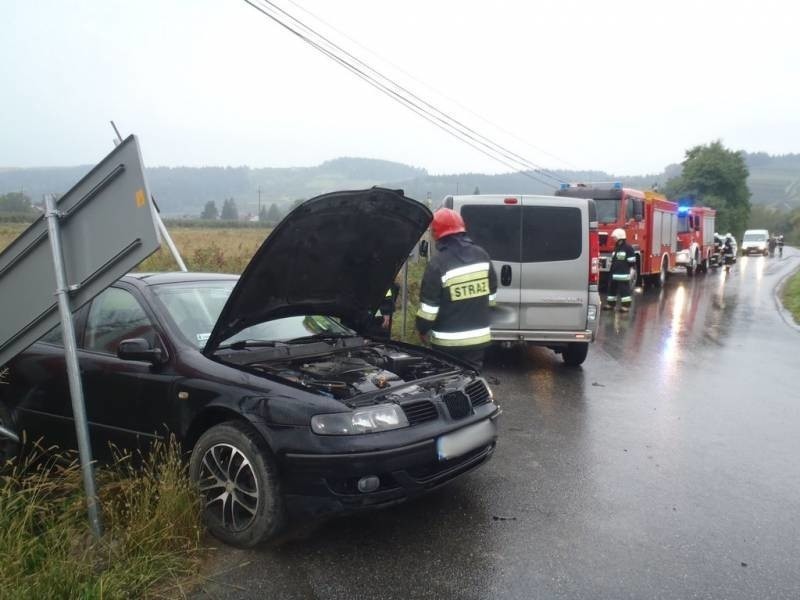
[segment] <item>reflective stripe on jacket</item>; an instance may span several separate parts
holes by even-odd
[[[464,233],[444,237],[437,244],[438,253],[430,260],[423,277],[420,294],[420,305],[416,317],[416,328],[423,334],[430,333],[431,344],[446,347],[472,347],[486,345],[490,342],[489,315],[490,303],[494,302],[497,290],[497,278],[488,255],[483,249],[476,245]]]
[[[612,259],[609,271],[612,279],[620,281],[630,279],[630,269],[636,265],[636,257],[635,250],[625,240],[620,240],[615,246],[612,252]]]

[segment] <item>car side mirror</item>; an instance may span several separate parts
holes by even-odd
[[[427,240],[422,240],[419,245],[419,256],[425,258],[429,257],[428,256],[429,250],[429,244]]]
[[[119,345],[117,351],[118,359],[149,362],[155,365],[164,362],[165,354],[160,347],[150,347],[149,343],[144,338],[134,338],[123,340]]]

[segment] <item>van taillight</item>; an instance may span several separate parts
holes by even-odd
[[[598,285],[600,272],[599,265],[599,235],[597,229],[590,229],[589,242],[590,242],[589,265],[589,285]]]

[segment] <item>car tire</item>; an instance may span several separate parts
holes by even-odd
[[[566,348],[562,353],[563,360],[566,365],[574,367],[580,366],[585,360],[588,354],[589,343],[583,342],[572,342],[567,344]]]
[[[271,453],[263,439],[248,424],[237,421],[230,421],[212,427],[200,436],[192,451],[189,467],[190,476],[200,491],[204,521],[209,531],[217,538],[230,545],[242,548],[253,547],[273,537],[283,529],[285,521],[285,510],[277,468]]]
[[[19,453],[19,444],[12,440],[4,437],[0,437],[0,469],[6,466],[7,462],[16,459]],[[16,428],[9,412],[4,404],[0,401],[0,426],[1,426],[17,434]]]
[[[662,262],[660,271],[658,275],[654,277],[654,284],[659,288],[664,288],[668,277],[667,265],[666,258]]]

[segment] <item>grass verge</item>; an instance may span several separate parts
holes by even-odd
[[[97,476],[105,530],[103,539],[95,540],[89,531],[79,463],[72,455],[57,454],[51,451],[36,452],[17,465],[8,465],[0,481],[0,598],[29,599],[54,598],[75,599],[182,597],[181,582],[194,575],[199,567],[201,526],[199,501],[176,443],[156,443],[146,459],[123,454],[111,466],[98,469]]]
[[[782,292],[782,301],[787,310],[789,310],[792,314],[796,323],[800,326],[800,271],[799,271],[792,276],[791,276],[785,285]]]

